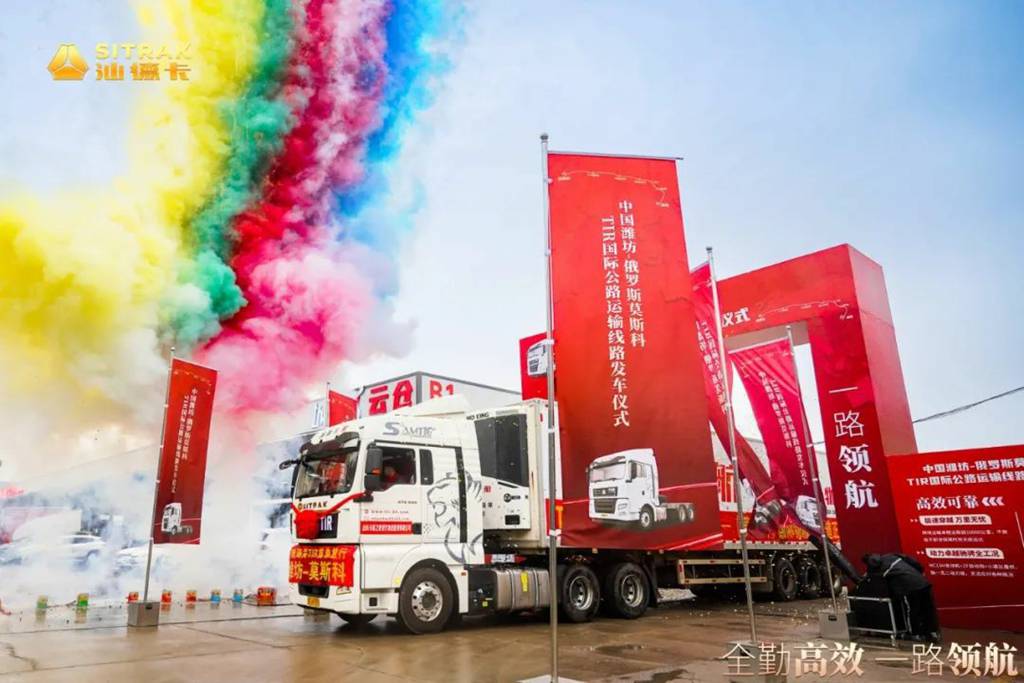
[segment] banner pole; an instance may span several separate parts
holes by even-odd
[[[143,604],[147,604],[151,572],[152,556],[154,541],[154,530],[157,518],[157,507],[163,458],[163,453],[169,405],[173,367],[175,356],[175,347],[171,346],[170,350],[162,424],[158,452],[157,468],[156,468],[151,521],[149,528],[149,535],[143,597]]]
[[[324,412],[325,410],[324,419],[325,427],[331,427],[330,413],[331,401],[330,402],[331,384],[328,379],[325,384],[326,392],[325,390],[325,395]]]
[[[744,520],[741,479],[736,452],[735,430],[729,379],[726,375],[727,371],[727,358],[722,327],[722,319],[718,294],[714,263],[713,250],[710,246],[706,248],[710,278],[723,385],[725,396],[724,406],[727,420],[728,430],[729,456],[734,476],[734,492],[737,508],[737,527],[740,544],[746,597],[749,619],[751,644],[756,644],[757,640],[755,619],[747,542],[747,529]]]
[[[838,615],[838,606],[832,574],[827,531],[827,512],[818,471],[816,450],[811,439],[802,395],[802,389],[799,382],[799,373],[796,361],[791,325],[786,325],[788,343],[793,363],[794,376],[797,382],[797,394],[803,413],[803,426],[805,447],[810,449],[808,460],[811,468],[812,481],[819,513],[819,521],[821,529],[822,549],[833,612],[834,615]]]
[[[556,488],[557,475],[556,450],[557,443],[553,341],[553,295],[551,233],[549,199],[548,146],[548,133],[542,133],[540,137],[542,158],[543,208],[546,236],[546,261],[547,299],[546,303],[547,325],[546,336],[547,362],[548,464],[549,507],[548,511],[549,559],[550,602],[549,606],[550,632],[551,682],[558,683],[558,640],[557,636],[558,618],[557,539],[559,531],[557,527]]]

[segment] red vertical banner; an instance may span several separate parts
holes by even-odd
[[[172,360],[160,466],[153,534],[154,543],[199,543],[209,435],[217,373],[211,369],[176,358]]]
[[[520,358],[521,392],[523,400],[535,398],[547,399],[547,379],[546,375],[548,355],[544,346],[544,341],[547,337],[547,333],[538,333],[519,340]]]
[[[819,510],[812,476],[811,449],[807,443],[806,418],[801,400],[794,355],[788,339],[781,339],[730,352],[730,357],[735,365],[748,396],[764,441],[769,462],[769,470],[777,491],[789,514],[783,525],[794,525],[820,532],[822,514]],[[835,536],[834,530],[830,529],[830,538]]]
[[[556,396],[560,412],[563,496],[563,544],[571,547],[670,548],[700,548],[721,545],[714,459],[711,448],[707,402],[699,388],[702,380],[675,162],[666,160],[552,153],[548,155],[556,378]]]
[[[346,421],[355,419],[356,415],[357,403],[356,399],[344,395],[330,390],[328,392],[328,426],[332,426]]]
[[[727,361],[728,368],[723,371],[721,350],[719,346],[713,296],[710,264],[706,263],[691,272],[693,286],[698,345],[701,356],[705,391],[708,403],[711,424],[725,451],[729,455],[728,420],[726,409],[727,392],[731,394],[732,365]],[[775,527],[777,514],[781,511],[774,482],[749,442],[734,429],[734,439],[737,452],[736,457],[741,476],[749,485],[754,495],[754,510],[746,509],[753,519],[757,519],[760,526]],[[735,504],[735,494],[729,491],[722,502]],[[730,466],[728,480],[732,478]]]

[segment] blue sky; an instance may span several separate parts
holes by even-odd
[[[400,258],[398,314],[417,323],[412,353],[345,367],[334,380],[347,387],[416,369],[513,387],[517,385],[516,339],[544,325],[544,270],[537,135],[547,130],[553,148],[686,156],[680,168],[688,247],[694,266],[708,243],[714,245],[723,277],[846,241],[881,263],[885,270],[912,410],[919,417],[1024,383],[1024,299],[1020,294],[1024,204],[1020,167],[1024,155],[1023,4],[1010,2],[788,3],[665,2],[480,2],[469,6],[461,44],[435,103],[412,132],[392,176],[398,202],[415,195],[419,208]],[[70,95],[48,80],[44,67],[59,41],[130,40],[133,12],[112,2],[64,0],[9,8],[0,31],[0,78],[9,93],[0,102],[0,185],[16,181],[40,189],[110,177],[125,157],[118,131],[130,102],[124,90],[114,98],[99,97],[95,88]],[[920,427],[919,446],[929,449],[1024,442],[1024,393],[954,418]]]

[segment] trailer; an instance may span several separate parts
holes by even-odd
[[[658,588],[681,587],[701,593],[743,583],[742,566],[732,543],[713,551],[674,551],[641,546],[632,549],[558,546],[557,576],[549,575],[546,505],[551,495],[559,496],[560,480],[551,485],[545,478],[549,456],[561,463],[558,447],[549,454],[544,400],[534,399],[501,408],[472,412],[459,397],[445,397],[383,415],[363,417],[317,432],[283,468],[293,467],[292,530],[294,542],[288,563],[291,601],[307,609],[334,612],[349,623],[364,624],[379,615],[393,615],[406,630],[419,634],[437,632],[457,617],[543,609],[556,594],[564,621],[587,622],[601,611],[613,616],[636,619],[657,602]],[[783,600],[821,595],[824,571],[809,543],[755,543],[750,554],[754,590]],[[643,507],[649,507],[650,522],[688,524],[694,510],[661,501],[653,453],[611,453],[590,471],[621,464],[614,486],[637,484],[638,491],[626,495],[641,503],[635,522],[643,526]],[[611,485],[592,480],[594,502],[607,499]],[[632,524],[632,511],[620,516]]]

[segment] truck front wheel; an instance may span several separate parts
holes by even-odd
[[[642,529],[647,530],[652,528],[654,524],[654,510],[648,505],[644,505],[639,514],[639,524]]]
[[[398,622],[406,630],[414,634],[438,633],[443,629],[451,616],[454,605],[453,592],[447,579],[439,570],[429,567],[422,567],[411,572],[404,581],[399,594],[399,610],[396,616]]]
[[[566,567],[560,567],[559,596],[559,605],[562,616],[567,621],[575,623],[591,622],[600,606],[600,586],[596,575],[588,566],[581,564],[573,564]]]
[[[649,595],[647,579],[643,571],[637,564],[630,562],[624,562],[612,566],[604,577],[603,593],[605,610],[609,615],[629,619],[634,619],[643,615],[648,607]]]

